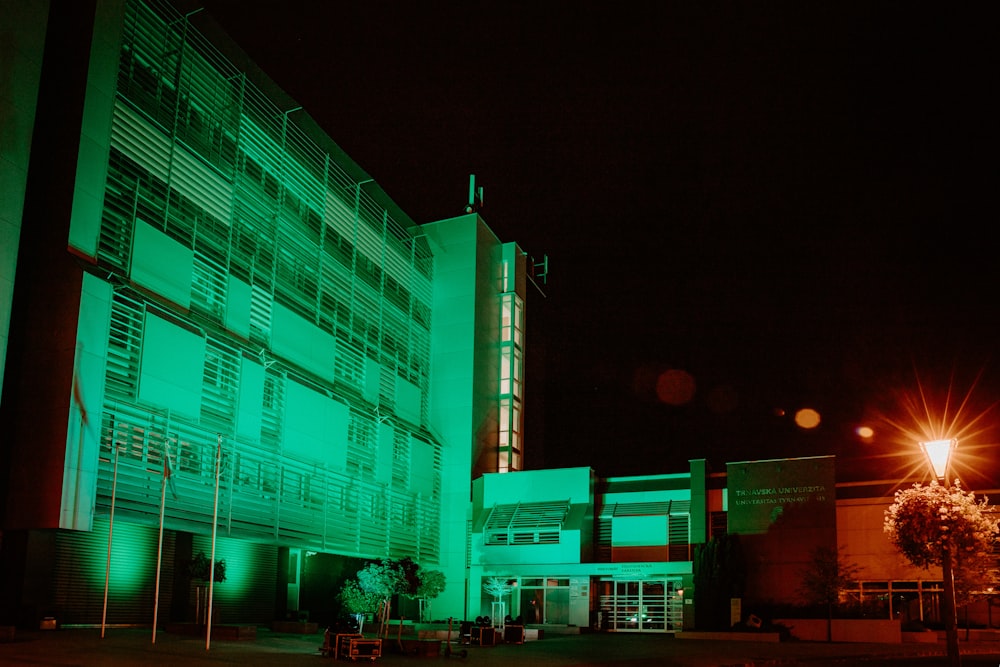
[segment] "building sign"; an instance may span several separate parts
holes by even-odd
[[[779,518],[792,510],[808,508],[815,520],[821,515],[835,521],[835,477],[834,456],[731,463],[727,465],[729,531],[745,535],[766,533]]]
[[[793,575],[807,568],[814,551],[819,547],[836,549],[836,517],[834,456],[733,463],[727,465],[729,533],[740,535],[746,566],[747,582],[743,607],[764,601],[794,603],[799,599],[799,577]]]

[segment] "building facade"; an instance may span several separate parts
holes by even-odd
[[[336,604],[333,577],[351,575],[363,559],[404,556],[445,573],[449,585],[434,605],[445,615],[463,616],[470,478],[481,473],[521,468],[526,260],[517,244],[500,241],[476,212],[418,226],[295,103],[251,64],[202,12],[183,14],[169,2],[134,0],[52,3],[4,0],[5,34],[15,46],[8,94],[18,105],[2,120],[18,140],[5,147],[5,180],[16,184],[4,212],[4,353],[2,485],[5,616],[57,616],[66,623],[119,623],[150,622],[156,596],[165,619],[184,616],[191,602],[182,567],[201,551],[227,561],[227,581],[215,589],[221,617],[256,623],[304,610],[322,612]]]
[[[473,613],[494,619],[498,612],[529,624],[599,629],[613,632],[668,633],[699,628],[698,549],[715,537],[737,534],[742,555],[741,596],[724,602],[730,606],[730,624],[744,623],[751,614],[770,619],[775,614],[796,614],[811,604],[801,585],[818,546],[829,549],[857,569],[857,578],[842,594],[841,603],[861,617],[940,625],[943,582],[940,568],[915,568],[896,551],[883,532],[884,514],[894,500],[894,492],[920,480],[836,482],[834,456],[726,463],[725,471],[709,471],[704,460],[691,460],[688,473],[600,479],[588,468],[527,471],[509,475],[488,474],[475,481],[469,595]],[[962,611],[962,621],[977,627],[998,627],[1000,618],[991,613],[997,599],[993,590],[984,588]],[[500,599],[485,586],[495,579],[508,584]],[[995,502],[999,490],[977,490]]]
[[[427,614],[432,618],[510,617],[539,627],[663,633],[695,628],[697,548],[717,536],[738,533],[746,549],[746,589],[733,621],[763,605],[798,603],[800,574],[815,546],[839,548],[863,570],[849,596],[875,616],[913,620],[937,619],[942,574],[908,566],[882,535],[882,516],[901,484],[837,484],[834,457],[735,462],[716,472],[697,459],[682,473],[602,479],[590,469],[525,470],[523,422],[527,286],[534,266],[516,243],[500,241],[475,209],[454,218],[417,224],[201,12],[184,13],[164,0],[93,0],[69,3],[1,0],[0,40],[7,46],[2,99],[0,306],[0,374],[0,623],[34,623],[47,615],[69,624],[144,624],[190,620],[198,598],[184,568],[200,551],[227,562],[227,579],[214,589],[221,620],[263,624],[292,615],[331,622],[339,586],[368,559],[407,557],[445,574],[447,585]],[[989,608],[978,606],[971,616],[989,624]]]

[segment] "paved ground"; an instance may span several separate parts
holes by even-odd
[[[395,641],[386,643],[385,655],[376,663],[388,667],[419,667],[423,663],[447,663],[483,667],[509,666],[600,667],[782,667],[804,665],[815,667],[842,667],[859,664],[903,667],[947,665],[943,644],[863,644],[796,642],[780,643],[679,639],[666,635],[587,634],[554,636],[520,645],[500,645],[493,647],[454,647],[468,650],[467,656],[418,657],[393,651]],[[101,667],[178,665],[290,667],[348,663],[321,657],[319,650],[323,635],[291,635],[259,630],[256,639],[239,641],[214,639],[207,649],[205,639],[158,632],[154,645],[151,630],[109,628],[101,639],[99,629],[66,629],[43,632],[19,632],[13,641],[0,643],[0,666],[46,666]],[[1000,642],[962,643],[963,667],[1000,666]]]

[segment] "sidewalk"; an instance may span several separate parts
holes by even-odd
[[[616,665],[632,667],[782,667],[805,665],[876,663],[879,659],[939,656],[941,660],[927,660],[921,665],[944,665],[945,644],[860,644],[805,642],[776,643],[693,640],[678,640],[670,635],[600,634],[555,636],[519,645],[500,645],[493,647],[464,647],[453,645],[454,656],[424,657],[400,654],[393,639],[385,640],[383,657],[375,663],[389,667],[441,662],[482,666],[606,667]],[[68,629],[17,633],[14,641],[0,643],[0,664],[7,666],[40,665],[86,667],[189,665],[221,666],[226,665],[284,667],[348,664],[320,656],[323,633],[312,635],[277,634],[261,628],[255,640],[213,640],[207,650],[205,639],[158,632],[154,645],[150,629],[108,628],[103,639],[99,629]],[[961,643],[962,655],[996,656],[991,665],[1000,662],[1000,642]],[[466,649],[466,658],[457,652]]]

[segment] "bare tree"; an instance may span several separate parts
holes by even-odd
[[[845,559],[842,553],[843,547],[834,548],[827,546],[818,546],[811,552],[809,564],[801,573],[802,578],[800,592],[808,602],[825,606],[827,615],[827,642],[832,641],[832,629],[833,609],[840,604],[841,593],[856,581],[862,568],[856,564]]]

